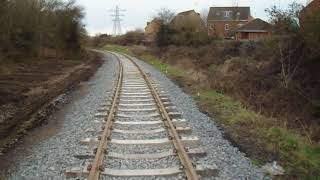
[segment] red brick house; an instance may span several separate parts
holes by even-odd
[[[320,0],[310,0],[305,8],[307,11],[312,11],[319,10],[320,8]]]
[[[258,18],[256,19],[251,21],[241,27],[239,27],[236,31],[236,39],[239,40],[257,40],[265,38],[271,35],[272,29],[272,25]]]
[[[234,35],[236,29],[246,24],[252,20],[253,19],[251,15],[250,7],[211,7],[209,11],[208,18],[207,17],[208,31],[208,35],[211,36],[215,36],[219,37],[224,38],[230,37]]]
[[[313,16],[315,13],[319,13],[320,9],[320,0],[313,0],[309,2],[305,8],[301,11],[300,16],[300,20],[303,26],[303,23],[308,22],[314,20],[309,18],[311,17],[309,16]]]

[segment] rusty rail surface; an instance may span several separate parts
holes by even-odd
[[[105,120],[105,124],[103,128],[103,132],[101,136],[99,137],[100,141],[95,157],[93,164],[92,164],[88,170],[90,171],[88,179],[91,180],[98,180],[100,175],[100,172],[105,170],[104,169],[103,164],[104,154],[107,154],[107,144],[110,139],[109,138],[111,134],[112,130],[112,126],[114,117],[114,113],[116,109],[122,83],[123,75],[123,69],[122,62],[115,56],[118,60],[118,62],[120,69],[118,77],[117,85],[115,91],[112,102],[112,105],[110,109],[107,117]]]

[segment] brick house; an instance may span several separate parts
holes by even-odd
[[[305,23],[309,23],[309,22],[314,20],[309,18],[312,18],[309,16],[313,16],[315,13],[319,13],[320,9],[320,0],[311,0],[313,1],[309,1],[307,5],[300,13],[300,21],[302,25]]]
[[[240,27],[236,30],[236,39],[239,40],[258,40],[270,36],[272,31],[272,25],[258,18],[255,19]]]
[[[147,26],[145,28],[145,42],[147,43],[151,43],[155,42],[156,38],[157,38],[157,34],[161,25],[162,25],[162,21],[158,19],[154,19],[150,22],[147,22]]]
[[[185,11],[180,13],[176,15],[170,23],[170,26],[174,29],[181,31],[189,30],[195,32],[206,31],[206,29],[205,22],[201,19],[200,14],[193,10],[188,10],[190,11]]]
[[[252,20],[253,20],[252,16],[251,15],[250,7],[211,7],[209,11],[208,18],[207,17],[208,31],[208,35],[211,36],[215,36],[223,38],[227,38],[233,36],[235,32],[236,29],[246,24]]]

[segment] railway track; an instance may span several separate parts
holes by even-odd
[[[156,83],[148,77],[135,62],[129,56],[112,53],[118,60],[120,69],[117,81],[113,92],[113,96],[109,103],[103,104],[96,115],[97,118],[103,121],[101,130],[96,137],[91,137],[81,140],[81,144],[85,145],[92,153],[74,155],[76,158],[83,159],[83,164],[78,167],[72,167],[67,169],[65,175],[66,179],[79,178],[87,178],[91,180],[116,178],[123,179],[155,179],[156,177],[170,179],[190,179],[195,180],[205,176],[216,176],[218,172],[216,167],[212,167],[199,164],[196,164],[196,158],[207,155],[201,146],[200,141],[197,137],[191,137],[191,129],[176,108],[170,101],[164,90]]]

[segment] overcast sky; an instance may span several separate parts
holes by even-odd
[[[199,12],[210,7],[219,6],[228,6],[237,5],[237,1],[239,6],[251,6],[251,15],[268,21],[268,17],[264,10],[269,7],[276,5],[282,8],[287,8],[289,3],[296,2],[301,3],[305,5],[307,0],[77,0],[77,3],[85,8],[86,16],[84,23],[86,24],[87,31],[92,35],[99,33],[112,33],[113,25],[111,14],[113,9],[118,5],[121,9],[125,9],[123,20],[121,23],[122,28],[122,32],[139,28],[143,29],[146,25],[147,21],[151,20],[158,10],[163,7],[171,9],[175,12],[179,12],[194,9]]]

